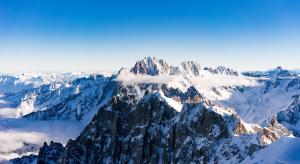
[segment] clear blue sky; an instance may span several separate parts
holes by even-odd
[[[194,60],[205,66],[225,65],[240,70],[258,70],[271,68],[280,65],[289,68],[300,68],[300,0],[197,0],[193,1],[187,0],[100,0],[96,1],[90,0],[0,0],[0,72],[11,71],[52,71],[61,70],[65,71],[108,70],[116,70],[123,66],[129,67],[137,60],[145,56],[155,56],[166,59],[170,64],[177,64],[181,61],[188,60]]]

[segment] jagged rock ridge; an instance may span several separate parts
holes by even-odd
[[[158,59],[155,57],[147,57],[142,60],[138,61],[137,61],[133,68],[131,68],[131,72],[135,74],[139,74],[150,75],[154,76],[155,75],[178,75],[182,74],[187,75],[198,76],[211,73],[212,74],[216,74],[231,75],[238,76],[238,72],[231,69],[223,66],[220,66],[214,69],[210,67],[206,67],[203,69],[198,63],[194,61],[190,61],[182,62],[179,66],[175,66],[169,65],[166,61],[162,59]]]
[[[237,72],[221,66],[216,69],[208,68],[202,69],[199,64],[192,62],[183,62],[179,67],[169,66],[165,61],[154,58],[146,58],[138,63],[129,71],[123,69],[108,79],[106,85],[101,89],[103,93],[111,92],[104,98],[100,95],[94,102],[102,102],[103,99],[108,100],[103,103],[95,116],[78,138],[69,141],[65,147],[58,143],[43,144],[36,161],[40,163],[116,163],[187,163],[206,163],[210,162],[219,163],[239,163],[256,152],[284,136],[289,136],[293,134],[273,118],[265,128],[258,125],[245,123],[233,110],[215,104],[204,96],[197,87],[183,84],[187,89],[171,88],[168,83],[154,83],[150,81],[132,84],[125,84],[117,80],[121,72],[154,76],[165,75],[182,75],[184,80],[189,81],[190,77],[203,75],[203,71],[207,73],[234,76],[240,76]],[[267,94],[274,88],[286,88],[286,91],[297,89],[298,83],[297,78],[284,71],[276,71],[277,77],[270,73],[265,75],[272,78],[265,81],[263,94]],[[74,115],[76,110],[70,110],[59,106],[52,109],[31,114],[25,117],[32,119],[68,119],[72,117],[64,117]],[[247,88],[231,86],[222,86],[214,89],[221,94],[217,89],[232,90],[243,93]],[[278,119],[282,123],[287,122],[300,112],[296,112],[282,120]],[[293,112],[297,105],[290,105]],[[57,114],[73,111],[64,115]],[[286,77],[293,78],[293,80],[287,79]]]
[[[244,126],[234,114],[222,114],[213,109],[207,100],[191,88],[188,92],[184,93],[177,92],[173,88],[168,88],[164,85],[148,84],[149,85],[131,86],[120,86],[118,94],[112,98],[108,104],[101,108],[91,122],[76,140],[70,140],[65,148],[56,149],[55,142],[48,145],[44,145],[41,149],[38,158],[38,162],[43,163],[51,161],[56,157],[60,157],[53,162],[60,163],[159,163],[185,163],[196,162],[200,163],[228,161],[241,161],[248,155],[249,155],[265,146],[265,140],[273,140],[285,135],[290,135],[289,131],[282,129],[278,129],[276,125],[266,129],[258,127],[252,134],[246,130],[239,132],[238,140],[242,140],[244,144],[238,145],[234,143],[234,135],[237,131],[238,123],[242,126]],[[165,99],[163,95],[174,98],[177,94],[185,104],[180,112],[176,111]],[[137,93],[144,89],[144,96],[140,97]],[[53,157],[52,152],[58,153]]]

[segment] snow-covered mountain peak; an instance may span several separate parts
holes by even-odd
[[[165,163],[174,163],[178,162],[189,163],[193,162],[197,163],[238,163],[281,138],[285,136],[300,136],[300,99],[300,77],[296,78],[292,76],[293,71],[286,71],[281,66],[271,71],[259,72],[250,72],[244,76],[229,68],[222,66],[215,68],[208,67],[204,68],[196,62],[192,61],[183,62],[176,66],[169,66],[166,61],[153,57],[147,57],[135,63],[132,69],[123,68],[109,77],[101,76],[95,74],[83,77],[78,77],[72,81],[54,82],[37,87],[33,86],[15,93],[5,93],[1,95],[1,84],[0,88],[0,108],[3,115],[7,116],[7,111],[13,111],[10,115],[15,116],[19,119],[34,122],[42,120],[46,122],[71,121],[87,127],[76,140],[70,140],[66,146],[61,146],[67,142],[58,140],[62,144],[58,145],[52,142],[49,146],[45,145],[41,149],[37,160],[41,163],[50,159],[53,151],[60,154],[54,154],[67,163],[103,163],[103,159],[108,161],[112,159],[111,163],[122,163],[133,162],[138,163],[156,161],[160,160]],[[41,143],[28,141],[22,147],[22,155],[29,152],[36,152]],[[7,126],[5,120],[12,117],[3,117],[2,125],[0,120],[0,130]],[[0,82],[5,82],[7,88],[7,81],[12,80],[12,85],[15,78],[3,77]],[[26,149],[36,143],[35,150]],[[39,81],[41,77],[35,75],[34,80]],[[7,153],[15,153],[14,150]],[[87,156],[84,152],[90,152]],[[21,78],[27,77],[23,74]],[[57,136],[48,137],[52,139]],[[92,160],[89,155],[94,156]],[[101,158],[101,161],[94,161]],[[60,126],[64,130],[65,126]],[[46,133],[42,129],[42,134]],[[70,137],[76,138],[76,135]],[[118,149],[118,152],[112,151]]]
[[[147,57],[142,60],[138,61],[137,61],[133,68],[130,70],[135,74],[141,74],[152,75],[152,76],[156,75],[165,74],[169,74],[169,66],[166,61],[162,60],[155,57]]]
[[[187,62],[182,62],[181,65],[182,69],[187,73],[195,76],[199,76],[202,68],[201,68],[200,64],[196,63],[198,62],[190,61],[185,61]]]
[[[294,70],[289,70],[284,68],[280,66],[277,67],[266,71],[253,71],[243,72],[242,74],[246,76],[257,77],[266,77],[275,80],[278,78],[295,78],[300,77],[298,72]]]
[[[28,89],[37,88],[43,85],[48,84],[54,83],[61,84],[69,83],[77,78],[83,77],[87,77],[91,74],[80,72],[60,73],[54,73],[56,72],[51,73],[45,72],[47,73],[41,72],[32,72],[30,73],[26,73],[6,74],[0,74],[0,92],[4,93],[16,93],[21,92]]]
[[[276,69],[269,71],[266,73],[268,77],[273,78],[287,78],[295,77],[299,76],[295,73],[291,71],[284,69],[280,66],[279,65]]]
[[[150,75],[152,76],[157,75],[182,75],[190,77],[207,76],[218,74],[219,75],[229,75],[238,76],[239,74],[238,72],[232,69],[222,66],[220,66],[216,68],[208,67],[202,68],[201,65],[194,61],[187,61],[181,62],[179,66],[169,65],[168,64],[165,60],[156,58],[157,57],[145,57],[144,59],[137,61],[133,68],[129,71],[135,74]]]
[[[201,69],[201,68],[200,64],[194,61],[183,61],[185,62],[181,62],[181,66],[185,69],[187,70],[188,69],[193,69],[194,68]]]
[[[197,62],[191,61],[183,61],[185,62],[181,62],[179,66],[170,66],[170,75],[181,75],[179,74],[191,77],[195,76],[199,76],[203,70],[202,70],[201,66]]]
[[[213,74],[229,75],[231,75],[238,76],[238,72],[230,68],[228,68],[224,66],[218,66],[218,67],[214,69],[215,68],[209,67],[205,67],[204,70],[206,70]]]

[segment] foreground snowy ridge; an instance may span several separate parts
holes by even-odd
[[[12,135],[5,130],[10,129],[19,132],[24,132],[19,125],[20,121],[27,122],[26,131],[35,132],[30,134],[39,134],[34,141],[26,140],[19,143],[16,147],[9,150],[4,146],[0,147],[1,158],[9,159],[32,153],[37,155],[38,147],[42,146],[37,156],[33,155],[13,160],[14,163],[21,163],[25,161],[64,163],[94,163],[153,162],[157,163],[164,162],[236,163],[241,162],[251,163],[256,162],[296,162],[300,160],[294,156],[286,156],[290,149],[286,146],[284,151],[280,153],[278,159],[264,159],[264,154],[268,153],[272,147],[282,147],[286,142],[297,143],[300,129],[300,110],[299,106],[300,84],[299,75],[293,71],[289,71],[279,67],[273,70],[264,72],[249,72],[241,73],[222,66],[216,68],[204,67],[193,61],[183,62],[178,66],[172,66],[162,59],[148,57],[139,61],[130,69],[123,68],[110,77],[96,75],[77,78],[68,82],[55,81],[37,86],[33,85],[19,91],[12,93],[0,89],[1,94],[0,101],[0,112],[2,117],[11,116],[23,117],[10,120],[4,118],[0,120],[0,133]],[[55,123],[68,126],[71,130],[67,136],[58,133],[54,133],[32,126],[35,122],[43,122],[46,128]],[[42,145],[42,141],[48,141],[55,140],[50,145],[46,144]],[[16,140],[2,139],[1,142],[16,142]],[[34,146],[34,149],[27,149],[28,145]],[[77,123],[72,127],[71,122]],[[54,127],[59,129],[59,125]]]

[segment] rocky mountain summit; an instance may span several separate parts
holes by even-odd
[[[72,120],[85,123],[86,126],[79,136],[69,140],[65,145],[61,143],[53,142],[43,144],[37,155],[27,156],[13,160],[14,163],[22,163],[28,161],[35,161],[39,163],[239,163],[254,158],[264,150],[274,143],[279,142],[285,138],[293,138],[298,135],[299,103],[300,88],[299,77],[288,71],[281,68],[259,74],[247,73],[242,74],[228,68],[220,66],[215,69],[208,67],[203,67],[194,61],[183,62],[178,66],[168,65],[166,61],[151,56],[138,61],[131,69],[124,68],[110,77],[94,76],[74,80],[65,87],[55,87],[51,90],[39,88],[37,93],[42,93],[35,100],[47,100],[55,102],[57,97],[62,97],[56,104],[43,105],[45,109],[28,113],[22,118],[32,120]],[[41,101],[35,101],[35,104],[49,104]]]
[[[132,73],[136,74],[153,75],[151,76],[158,75],[180,75],[180,74],[192,76],[204,76],[210,74],[234,75],[238,76],[238,72],[226,67],[222,66],[220,66],[214,69],[215,68],[208,67],[202,68],[197,62],[193,61],[189,61],[181,62],[179,66],[175,66],[167,64],[167,62],[162,59],[158,59],[155,57],[147,57],[142,60],[138,61],[137,61],[133,68],[131,70]]]
[[[206,70],[214,74],[218,74],[229,75],[233,75],[238,76],[238,72],[233,70],[234,69],[227,68],[223,66],[218,66],[218,67],[214,69],[210,67],[205,67],[204,70]]]
[[[99,75],[94,75],[96,76],[91,76],[87,78],[79,78],[73,81],[67,86],[61,87],[49,93],[46,91],[47,94],[43,94],[43,96],[39,96],[36,98],[47,100],[42,102],[51,103],[51,106],[46,107],[45,110],[41,110],[27,114],[23,117],[33,120],[44,120],[63,119],[82,120],[85,115],[96,110],[101,106],[101,102],[105,104],[107,97],[114,90],[110,90],[112,86],[109,83],[110,79]],[[36,101],[35,104],[36,104],[41,101]]]
[[[168,74],[169,72],[169,66],[165,61],[161,59],[157,59],[156,57],[150,58],[152,57],[149,57],[145,58],[143,60],[137,61],[133,68],[132,67],[131,72],[132,72],[136,74],[142,74],[153,75]]]
[[[281,137],[291,135],[291,133],[275,121],[267,128],[254,127],[249,129],[235,114],[227,110],[211,106],[199,93],[191,94],[191,91],[186,93],[182,93],[181,101],[186,101],[181,111],[177,111],[166,100],[163,92],[171,92],[164,86],[153,85],[149,84],[142,97],[137,94],[138,90],[143,90],[144,86],[139,86],[138,89],[133,86],[119,86],[119,93],[111,99],[109,103],[100,109],[91,122],[76,140],[70,140],[65,147],[56,143],[45,144],[40,150],[38,158],[38,163],[128,163],[179,163],[201,162],[199,163],[230,161],[240,162],[247,156],[264,147],[268,142],[272,142]],[[237,140],[244,144],[236,144]]]

